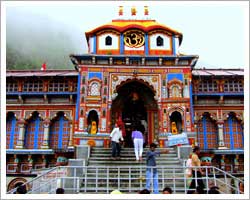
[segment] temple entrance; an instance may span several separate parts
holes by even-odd
[[[117,93],[118,93],[117,97],[113,100],[112,105],[112,126],[119,118],[122,119],[123,125],[123,136],[125,140],[125,147],[133,147],[133,142],[131,136],[133,127],[137,127],[144,135],[145,145],[149,142],[152,137],[153,132],[149,134],[149,130],[152,130],[152,126],[154,126],[154,122],[150,122],[155,118],[151,117],[157,110],[157,104],[154,98],[155,93],[152,87],[143,81],[142,82],[136,79],[127,81],[123,84],[117,86]]]

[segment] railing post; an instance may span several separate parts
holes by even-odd
[[[118,178],[117,176],[118,180],[118,190],[120,190],[120,169],[121,169],[119,165],[118,170]]]
[[[129,166],[129,192],[131,192],[131,166]]]
[[[109,177],[110,179],[109,174],[109,167],[107,167],[107,195],[109,192]]]
[[[165,184],[165,180],[164,169],[165,168],[161,167],[162,175],[162,187],[163,185],[162,190]]]
[[[98,176],[98,167],[96,165],[96,173],[95,173],[96,175],[95,180],[96,178],[95,184],[95,188],[96,186],[95,191],[97,192],[98,183],[97,185]]]
[[[206,177],[206,185],[207,195],[208,193],[209,187],[208,178],[209,180],[208,173],[208,166],[205,166],[205,170],[206,174],[205,172],[206,176],[205,179]]]
[[[77,177],[77,185],[76,192],[79,193],[80,189],[80,179],[81,178]]]
[[[176,176],[175,173],[176,175],[175,168],[173,168],[173,187],[174,185],[173,189],[175,193],[176,191],[176,179],[175,181]]]

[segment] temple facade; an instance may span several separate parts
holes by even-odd
[[[16,177],[19,173],[30,177],[34,171],[68,163],[67,159],[74,158],[75,146],[80,145],[98,146],[105,148],[109,147],[110,141],[109,135],[116,122],[123,123],[123,133],[126,147],[132,147],[131,132],[134,125],[140,126],[145,138],[145,145],[155,142],[161,147],[167,147],[169,143],[168,137],[175,135],[185,135],[188,140],[187,145],[199,145],[203,152],[203,164],[211,164],[234,173],[243,171],[244,149],[244,69],[196,69],[195,65],[198,59],[198,55],[186,55],[179,53],[179,48],[182,42],[182,33],[150,19],[116,19],[85,33],[88,46],[88,53],[80,55],[69,55],[75,69],[70,70],[48,70],[42,71],[32,70],[6,71],[6,130],[7,176],[11,177],[8,182],[8,189],[12,188],[22,181]]]

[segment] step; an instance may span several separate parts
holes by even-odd
[[[127,194],[125,193],[132,194],[136,194],[140,191],[145,188],[145,185],[142,185],[142,187],[130,188],[125,188],[109,187],[108,189],[105,187],[101,187],[95,188],[87,187],[85,191],[85,188],[80,188],[80,192],[78,193],[89,194],[108,194],[115,190],[119,189],[120,192]],[[177,187],[173,188],[172,186],[173,193],[176,194],[185,194],[185,188],[183,187]],[[163,187],[164,188],[166,186],[162,187],[159,186],[160,194]]]
[[[168,157],[163,156],[159,157],[156,157],[156,161],[175,161],[173,162],[178,161],[179,163],[179,159],[175,157]],[[91,156],[88,160],[90,161],[91,160],[107,160],[111,161],[111,160],[113,161],[110,156],[94,157]],[[135,157],[133,157],[121,156],[119,161],[127,161],[136,162],[135,159]],[[147,158],[143,158],[144,162],[146,159]]]
[[[112,165],[137,165],[139,164],[135,161],[123,159],[119,160],[113,160],[109,159],[111,160],[105,159],[107,160],[90,160],[88,161],[88,165],[95,165],[99,164]],[[172,165],[174,164],[180,166],[180,161],[176,160],[177,161],[162,160],[159,162],[157,162],[157,165]],[[144,162],[146,161],[142,162],[142,166],[144,164],[146,167],[146,162]],[[174,167],[176,167],[175,165]]]

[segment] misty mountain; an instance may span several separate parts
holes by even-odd
[[[48,17],[33,13],[29,13],[18,10],[12,9],[6,12],[6,61],[7,69],[40,69],[43,62],[47,62],[47,69],[74,69],[74,67],[70,60],[69,55],[72,54],[81,54],[86,53],[86,47],[84,47],[85,38],[84,31],[84,26],[81,30],[69,24],[64,24]]]

